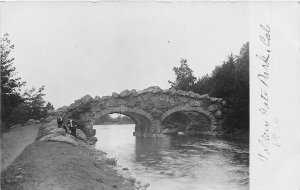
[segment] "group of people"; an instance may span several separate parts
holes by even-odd
[[[69,134],[74,135],[72,136],[76,137],[76,132],[77,124],[71,119],[65,119],[61,114],[57,120],[58,126],[60,128],[66,129],[65,130],[67,134]]]

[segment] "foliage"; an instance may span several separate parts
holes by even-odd
[[[187,64],[187,60],[185,59],[181,59],[180,62],[181,63],[180,67],[174,67],[173,70],[174,71],[176,76],[176,80],[174,82],[170,81],[167,81],[172,85],[170,86],[174,88],[177,90],[181,90],[188,91],[192,90],[192,88],[196,79],[197,78],[193,76],[193,71],[189,67]]]
[[[117,164],[118,159],[114,157],[115,158],[106,158],[106,163],[110,165],[116,166]]]
[[[15,108],[24,101],[20,94],[21,87],[25,85],[25,82],[21,82],[20,78],[15,77],[16,73],[15,71],[16,69],[13,65],[14,58],[11,58],[10,55],[11,51],[14,49],[14,45],[12,45],[9,39],[9,35],[5,34],[0,40],[1,58],[1,122],[3,122],[1,125],[7,126],[9,117]]]
[[[45,95],[43,92],[44,90],[44,85],[37,90],[34,88],[27,90],[21,95],[21,87],[25,86],[25,82],[21,82],[21,78],[15,78],[16,73],[15,71],[16,69],[13,65],[14,58],[11,58],[11,52],[14,48],[9,39],[9,35],[5,34],[1,39],[1,121],[4,127],[2,130],[8,129],[11,125],[18,123],[23,123],[30,119],[40,119],[47,116],[47,110],[54,110],[53,106],[49,101],[45,107],[45,100],[43,99]]]
[[[229,107],[229,112],[227,116],[227,120],[225,122],[225,127],[229,130],[240,129],[238,130],[249,131],[249,43],[247,42],[241,49],[239,55],[235,56],[232,53],[228,56],[226,61],[224,61],[222,65],[216,66],[210,75],[207,74],[197,80],[197,82],[193,85],[187,84],[184,80],[180,82],[181,78],[177,77],[178,80],[175,84],[184,84],[188,86],[193,91],[200,94],[208,94],[209,96],[222,98],[228,103]],[[187,90],[178,85],[180,90]],[[175,72],[176,76],[178,74]]]

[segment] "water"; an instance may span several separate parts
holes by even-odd
[[[135,137],[131,134],[134,132],[134,125],[100,125],[94,126],[98,140],[95,147],[108,153],[108,157],[117,157],[119,166],[128,168],[131,175],[144,183],[151,183],[148,189],[157,190],[223,190],[240,190],[249,189],[249,146],[247,140],[222,138],[223,137],[195,136],[194,137],[182,135],[174,136],[169,136],[162,138],[147,138]]]

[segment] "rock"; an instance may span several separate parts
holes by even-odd
[[[185,91],[179,90],[177,92],[178,95],[185,96],[186,95]]]
[[[96,143],[97,139],[95,136],[92,137],[88,139],[88,144],[93,145]]]
[[[219,110],[214,114],[217,116],[221,116],[222,114],[223,113]]]
[[[100,100],[106,100],[111,97],[109,96],[104,96],[100,98],[102,99]]]
[[[16,124],[12,126],[11,125],[10,129],[15,128],[22,127],[22,124]]]
[[[45,119],[45,122],[49,122],[57,118],[56,116],[51,115],[49,116]]]
[[[30,125],[42,123],[38,120],[30,119],[29,119],[26,124],[26,125]]]
[[[190,91],[186,94],[189,94],[187,95],[193,98],[197,96],[196,95],[194,92]]]
[[[210,111],[215,111],[219,108],[215,105],[213,104],[209,106],[208,109]]]
[[[170,90],[168,91],[171,95],[175,95],[176,94],[176,90],[174,88],[170,88],[172,89],[168,89]]]
[[[163,89],[163,93],[169,93],[169,89],[165,89],[164,91]]]
[[[140,95],[146,92],[145,90],[141,90],[137,92],[138,94],[139,95]]]
[[[157,93],[162,92],[162,89],[160,87],[156,86],[152,86],[144,90],[151,93]]]
[[[61,136],[56,136],[51,138],[50,141],[55,141],[68,143],[73,145],[76,146],[79,144],[77,143],[75,138],[71,135],[67,134],[68,135],[64,136],[59,135]]]
[[[112,95],[112,97],[116,98],[119,97],[119,94],[115,92],[113,92]]]
[[[133,96],[137,96],[138,94],[136,90],[134,89],[133,88],[130,92]]]
[[[196,97],[200,99],[201,98],[203,97],[201,95],[196,93]]]
[[[120,97],[130,96],[128,95],[130,95],[130,91],[127,89],[125,90],[120,93]]]
[[[60,136],[60,135],[53,133],[55,134],[49,134],[41,138],[39,141],[48,141],[52,139],[53,137]]]
[[[49,133],[56,134],[60,135],[65,136],[66,134],[65,130],[61,128],[57,128],[49,130]]]
[[[82,140],[86,140],[86,136],[83,132],[82,130],[78,129],[76,129],[76,136],[77,138]]]
[[[97,137],[93,136],[94,137],[91,137],[87,140],[92,141],[97,141]]]
[[[163,134],[172,135],[177,135],[178,133],[178,129],[176,128],[171,128],[173,129],[165,128],[167,129],[163,129],[162,132]]]
[[[85,132],[86,136],[89,137],[95,136],[96,132],[96,130],[95,129],[87,128],[86,127]]]
[[[80,99],[78,100],[81,102],[88,102],[93,100],[93,99],[90,95],[86,95]]]
[[[217,102],[218,100],[218,98],[210,98],[210,101],[213,102]]]
[[[222,105],[226,105],[226,101],[222,101]]]
[[[202,101],[193,100],[192,102],[191,100],[189,104],[192,106],[201,106],[202,102]]]

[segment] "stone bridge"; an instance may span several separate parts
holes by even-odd
[[[94,136],[95,134],[93,127],[94,122],[105,115],[113,113],[119,113],[130,117],[136,123],[135,132],[135,136],[147,136],[158,137],[162,134],[168,134],[180,132],[189,133],[204,133],[213,134],[221,130],[224,119],[224,106],[226,102],[219,98],[213,98],[206,95],[200,95],[193,92],[177,91],[173,89],[163,90],[158,87],[150,87],[142,91],[130,90],[125,90],[119,94],[114,92],[111,96],[98,97],[92,98],[91,96],[87,95],[71,104],[67,109],[65,113],[67,117],[79,120],[84,124],[84,132],[89,136]]]

